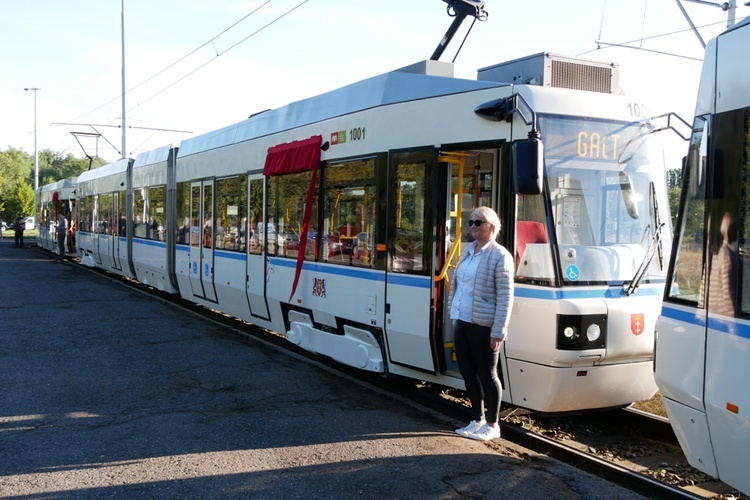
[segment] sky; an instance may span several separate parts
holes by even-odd
[[[123,45],[125,53],[125,82],[126,150],[129,157],[240,121],[257,112],[278,107],[430,58],[452,21],[442,0],[210,0],[124,0],[124,38],[122,28],[123,0],[0,0],[0,150],[17,147],[33,155],[35,123],[38,150],[47,149],[80,157],[91,155],[113,161],[121,157],[122,131]],[[454,62],[456,77],[475,79],[477,69],[541,52],[619,63],[621,90],[650,104],[651,116],[672,111],[691,122],[704,47],[693,32],[675,0],[486,0],[487,21],[473,23],[468,18],[440,60]],[[728,14],[716,6],[680,0],[705,42],[726,29]],[[750,8],[739,3],[735,15],[737,21],[750,15]]]

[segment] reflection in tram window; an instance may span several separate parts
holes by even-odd
[[[165,230],[166,186],[157,186],[149,188],[148,193],[148,215],[147,238],[161,241],[165,241],[164,232]]]
[[[322,231],[318,233],[320,257],[322,261],[365,267],[374,267],[375,253],[374,248],[376,223],[375,219],[376,207],[375,160],[371,158],[333,165],[326,168],[324,190],[325,209],[323,214]]]
[[[148,209],[147,188],[137,188],[133,190],[133,205],[134,205],[132,226],[133,230],[133,236],[137,238],[147,239],[147,229],[146,221],[148,221]]]
[[[300,246],[300,236],[302,228],[306,201],[312,173],[308,171],[299,173],[270,177],[269,182],[269,189],[272,194],[268,204],[266,228],[260,220],[256,226],[257,237],[261,245],[265,242],[267,253],[296,259]],[[317,196],[313,201],[313,206],[316,206]]]
[[[189,245],[190,225],[189,209],[190,197],[190,184],[186,182],[177,183],[176,196],[176,205],[175,214],[176,222],[175,227],[177,232],[176,237],[177,244]]]
[[[209,184],[204,184],[203,189],[203,244],[204,248],[213,248],[214,233],[213,230],[215,226],[213,218],[214,217],[213,206],[213,186]]]
[[[232,251],[245,251],[245,233],[247,197],[247,177],[243,175],[236,177],[217,180],[216,185],[217,207],[217,220],[215,248]]]
[[[704,308],[703,291],[705,236],[706,191],[705,178],[706,159],[708,145],[709,121],[698,116],[695,121],[684,174],[683,182],[686,188],[685,201],[687,206],[686,215],[679,221],[682,227],[678,228],[677,249],[674,266],[674,272],[668,287],[670,297],[691,302]]]
[[[431,227],[425,206],[428,199],[426,181],[429,177],[426,163],[420,159],[411,159],[408,153],[402,153],[394,156],[392,160],[395,170],[395,190],[393,204],[394,210],[391,215],[392,239],[393,245],[392,254],[391,271],[400,273],[417,274],[424,274],[431,271],[424,266],[424,259],[426,245],[425,238],[431,237],[431,230],[425,232],[425,228]]]
[[[262,250],[262,240],[258,230],[258,224],[264,220],[263,201],[263,179],[254,179],[250,181],[249,218],[250,219],[243,224],[248,244],[248,251],[252,254],[260,254]]]
[[[96,232],[99,234],[112,235],[111,224],[112,214],[111,199],[110,195],[106,193],[101,193],[98,198],[98,214]]]

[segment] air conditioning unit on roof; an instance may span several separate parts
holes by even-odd
[[[528,84],[615,94],[620,93],[619,86],[619,64],[588,60],[548,53],[540,53],[534,55],[479,69],[477,79],[483,81],[491,81],[516,84]]]

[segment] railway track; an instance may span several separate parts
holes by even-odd
[[[540,415],[520,408],[503,408],[501,426],[503,438],[522,446],[598,476],[648,498],[725,499],[744,500],[748,498],[692,468],[687,464],[667,419],[629,408],[588,414],[563,416]],[[81,268],[104,275],[115,281],[224,325],[240,336],[247,336],[259,339],[315,361],[404,400],[421,405],[461,423],[468,417],[467,404],[461,391],[400,379],[392,380],[344,366],[295,347],[279,334],[263,329],[220,312],[203,307],[159,291],[135,281],[97,269],[87,268],[74,258],[73,263]]]

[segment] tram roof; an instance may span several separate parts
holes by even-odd
[[[123,173],[126,171],[131,160],[126,158],[124,158],[95,169],[86,171],[80,174],[78,178],[78,183],[89,181],[92,179],[103,177],[114,174]]]
[[[406,68],[367,79],[317,96],[294,102],[279,108],[254,115],[241,122],[182,141],[178,153],[178,158],[314,123],[328,119],[381,106],[490,88],[507,85],[490,81],[481,81],[413,73]]]
[[[41,190],[45,192],[48,191],[54,191],[59,189],[72,188],[76,188],[77,177],[73,177],[64,179],[42,186]]]

